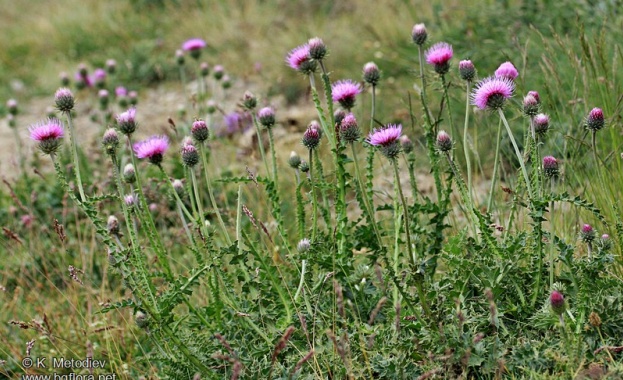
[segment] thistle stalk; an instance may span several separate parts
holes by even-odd
[[[81,201],[83,204],[86,200],[86,197],[84,191],[81,177],[78,152],[75,132],[70,111],[64,112],[66,116],[69,129],[70,133],[70,138],[72,150],[72,154],[74,163],[74,171],[80,195]]]
[[[520,152],[512,132],[508,123],[501,108],[498,111],[500,117],[506,129],[514,149],[519,162],[524,179],[526,183],[526,186],[529,198],[532,198],[532,193],[529,176],[528,175],[521,152]]]

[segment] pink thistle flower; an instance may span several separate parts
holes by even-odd
[[[450,59],[453,57],[453,50],[451,45],[444,42],[440,42],[435,44],[429,48],[426,52],[426,62],[434,66],[434,71],[441,75],[446,74],[449,70],[450,65],[449,64]]]
[[[549,124],[550,120],[548,115],[542,113],[535,115],[533,121],[534,129],[535,133],[539,135],[543,135],[547,132],[549,128]]]
[[[57,108],[62,112],[67,113],[71,111],[74,107],[75,102],[74,97],[71,91],[67,88],[61,88],[56,91],[55,96],[55,103]]]
[[[64,135],[64,130],[62,122],[59,120],[54,118],[50,118],[34,125],[29,128],[31,139],[38,142],[38,146],[41,151],[46,154],[53,154],[60,147],[62,139]]]
[[[533,96],[540,105],[540,96],[538,92],[536,91],[529,91],[528,94],[529,95]]]
[[[475,87],[471,95],[472,103],[482,110],[487,108],[494,109],[500,109],[504,106],[505,100],[510,98],[513,95],[515,87],[514,83],[508,78],[492,77],[488,77],[479,82]]]
[[[169,141],[168,137],[164,136],[154,136],[142,141],[134,144],[133,149],[136,155],[139,159],[147,158],[152,164],[156,165],[160,165],[163,159],[163,155],[169,146]]]
[[[202,39],[198,38],[193,38],[186,41],[182,44],[182,49],[189,52],[194,59],[198,59],[200,57],[202,49],[207,46],[206,42]]]
[[[362,89],[360,84],[349,79],[347,80],[342,80],[338,81],[332,85],[332,98],[334,102],[338,102],[342,107],[348,110],[352,109],[355,104],[355,96],[361,93]]]
[[[595,239],[596,235],[595,229],[590,225],[588,224],[584,224],[581,229],[580,232],[580,239],[585,242],[588,243],[592,242]]]
[[[107,75],[107,74],[105,70],[101,68],[97,68],[94,72],[93,78],[94,77],[96,83],[100,83],[105,82]]]
[[[373,86],[377,85],[381,77],[381,73],[377,65],[373,62],[369,62],[364,65],[363,70],[363,78],[365,82]]]
[[[310,74],[314,72],[316,68],[316,62],[311,58],[310,48],[308,44],[298,46],[289,52],[286,58],[286,63],[292,68],[305,74]]]
[[[326,45],[324,44],[323,40],[318,37],[313,37],[308,42],[310,57],[315,60],[319,61],[325,58],[327,51]]]
[[[499,67],[495,72],[495,76],[499,78],[506,78],[512,80],[514,80],[519,74],[517,70],[513,64],[509,61],[502,63]]]
[[[463,60],[459,62],[459,73],[461,78],[466,81],[471,82],[475,78],[476,74],[476,70],[474,65],[471,60]]]
[[[124,97],[128,95],[128,92],[126,88],[122,86],[119,86],[115,88],[115,93],[116,97]]]
[[[446,132],[442,130],[438,133],[436,141],[437,147],[439,151],[445,153],[449,152],[452,148],[453,144],[450,135]]]
[[[273,127],[275,123],[275,113],[272,107],[265,107],[261,109],[258,112],[257,116],[260,122],[260,124],[269,129]]]
[[[195,120],[192,125],[191,130],[191,134],[195,140],[201,143],[201,142],[205,141],[209,138],[210,134],[209,128],[204,120]]]
[[[382,128],[374,129],[368,136],[367,140],[370,145],[377,146],[385,156],[391,159],[395,159],[400,152],[401,147],[399,139],[400,139],[402,131],[402,124],[389,124]]]

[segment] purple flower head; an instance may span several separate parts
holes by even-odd
[[[535,133],[542,136],[543,135],[547,132],[549,128],[549,124],[550,120],[548,115],[542,113],[535,115],[533,121],[534,129]]]
[[[107,75],[107,74],[105,70],[101,68],[97,68],[94,72],[93,78],[94,77],[96,83],[100,83],[105,82]]]
[[[119,86],[115,88],[115,93],[116,97],[124,97],[128,95],[128,92],[126,88],[122,86]]]
[[[373,62],[369,62],[364,65],[363,70],[363,78],[365,82],[373,86],[377,85],[381,77],[380,71],[377,65]]]
[[[479,82],[475,87],[471,95],[472,104],[483,110],[488,108],[496,110],[502,108],[506,100],[512,97],[515,87],[514,83],[510,79],[497,77],[488,77]]]
[[[566,311],[564,296],[559,291],[555,290],[551,293],[549,300],[550,301],[550,305],[555,314],[556,314],[560,316]]]
[[[188,51],[190,54],[194,59],[198,59],[200,57],[202,49],[206,47],[207,45],[205,41],[199,38],[193,38],[188,40],[183,43],[182,48],[184,51]]]
[[[499,67],[495,72],[495,76],[499,78],[506,78],[512,80],[516,79],[519,74],[517,70],[513,64],[509,61],[502,63]]]
[[[119,138],[117,132],[114,128],[110,128],[105,131],[102,140],[102,145],[106,153],[112,156],[116,151],[119,144]]]
[[[275,113],[272,107],[264,107],[258,111],[257,117],[262,125],[267,128],[271,128],[274,126],[275,122]]]
[[[344,109],[348,110],[352,109],[355,104],[355,98],[362,90],[361,85],[349,79],[338,81],[332,85],[332,98],[334,102],[338,102]]]
[[[38,146],[41,151],[46,154],[54,154],[59,147],[62,141],[64,134],[64,130],[62,122],[59,120],[54,118],[50,118],[42,122],[37,123],[29,128],[30,136],[34,141],[38,142]]]
[[[210,67],[208,63],[206,62],[202,62],[200,65],[200,72],[201,76],[205,77],[209,75],[210,71]]]
[[[247,112],[233,112],[228,114],[224,115],[223,120],[223,125],[218,129],[220,130],[216,133],[220,136],[231,136],[237,133],[245,132],[246,131],[253,126],[253,120],[251,115]]]
[[[126,111],[116,116],[116,121],[119,129],[123,134],[128,135],[132,134],[136,130],[137,124],[135,118],[136,114],[136,110],[133,106]]]
[[[399,140],[402,132],[402,125],[389,124],[379,129],[374,129],[369,135],[367,139],[368,143],[379,148],[384,155],[391,159],[395,159],[400,152],[401,145]]]
[[[559,174],[559,167],[557,159],[552,156],[545,156],[543,159],[543,167],[544,173],[547,178],[557,177]]]
[[[310,52],[309,44],[305,44],[299,46],[295,48],[289,52],[286,58],[286,63],[292,68],[305,74],[309,74],[313,73],[316,69],[316,61],[312,59]]]
[[[147,158],[151,163],[155,165],[159,165],[162,161],[164,153],[168,149],[169,145],[169,140],[167,136],[152,136],[152,137],[134,144],[133,149],[136,155],[139,159]]]
[[[134,106],[138,103],[138,96],[137,91],[132,90],[134,91],[129,91],[128,96],[130,104]]]
[[[459,62],[459,73],[461,78],[466,81],[471,82],[475,78],[476,74],[476,70],[474,65],[471,60],[463,60]]]
[[[129,194],[125,196],[124,197],[124,202],[126,205],[127,206],[131,208],[135,206],[137,203],[137,197],[133,194]]]
[[[605,124],[604,115],[602,109],[596,107],[592,109],[586,119],[586,128],[594,132],[595,132],[603,128]]]
[[[421,23],[419,24],[415,24],[412,29],[412,38],[414,43],[420,46],[424,44],[427,38],[427,31],[425,25],[426,24]]]
[[[453,50],[451,45],[447,43],[443,42],[439,42],[430,47],[426,52],[426,62],[434,66],[434,71],[441,75],[446,74],[449,70],[449,62],[453,55]]]

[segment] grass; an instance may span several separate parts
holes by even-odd
[[[614,3],[534,2],[411,4],[404,2],[223,2],[141,1],[88,3],[66,0],[37,6],[20,2],[4,7],[0,81],[20,80],[25,89],[1,89],[24,104],[43,95],[52,105],[59,71],[73,72],[80,61],[99,68],[109,57],[119,61],[119,71],[107,82],[139,90],[139,133],[156,123],[145,93],[175,93],[180,81],[173,53],[188,37],[204,36],[210,45],[203,56],[211,65],[222,64],[233,78],[233,89],[194,96],[201,108],[212,95],[223,109],[232,110],[248,88],[265,104],[286,98],[276,117],[294,102],[315,108],[324,133],[312,166],[313,180],[285,165],[289,150],[308,160],[308,151],[297,143],[302,131],[278,135],[282,125],[275,126],[275,148],[267,146],[266,158],[276,154],[279,183],[258,158],[235,158],[238,138],[210,137],[205,161],[192,168],[183,165],[176,150],[193,121],[187,116],[175,117],[176,130],[162,129],[173,141],[161,168],[138,162],[135,168],[141,182],[116,184],[115,175],[133,157],[123,134],[112,161],[96,142],[81,141],[79,157],[87,201],[80,202],[73,183],[75,162],[66,143],[58,152],[56,174],[45,154],[27,154],[16,179],[6,180],[0,193],[1,248],[6,253],[0,267],[0,297],[5,310],[0,327],[0,373],[8,378],[24,373],[50,374],[50,368],[24,368],[22,361],[32,340],[31,357],[107,360],[104,372],[128,378],[238,378],[618,378],[623,372],[620,346],[623,224],[618,207],[622,135],[616,131],[621,119],[620,22]],[[435,128],[450,130],[447,114],[460,126],[465,116],[465,85],[456,73],[456,61],[470,57],[482,79],[507,59],[518,67],[517,90],[503,110],[522,152],[533,191],[530,196],[508,137],[501,140],[501,186],[494,188],[492,211],[485,210],[499,116],[468,107],[474,184],[484,190],[466,190],[462,137],[453,135],[454,149],[447,158],[435,151]],[[360,79],[363,64],[373,59],[384,73],[377,92],[376,118],[383,123],[400,122],[415,144],[414,152],[397,160],[398,181],[393,181],[393,162],[366,144],[343,146],[336,137],[323,80]],[[443,102],[442,81],[425,64],[426,100],[422,101],[418,51],[408,36],[413,22],[426,22],[430,43],[448,40],[454,47],[453,65],[447,77],[449,105]],[[327,78],[316,74],[317,95],[308,93],[309,80],[283,64],[287,51],[318,34],[329,47]],[[551,116],[551,128],[537,152],[526,131],[529,122],[521,113],[521,99],[529,89],[540,92],[542,110]],[[125,110],[114,102],[101,109],[94,90],[75,91],[80,101],[79,116],[93,116],[103,133],[106,114]],[[607,121],[593,145],[583,121],[593,107],[602,107]],[[557,156],[562,170],[553,187],[540,175],[542,155]],[[370,94],[363,93],[353,110],[365,137],[370,125]],[[564,294],[567,309],[560,316],[551,310],[548,297],[554,289]],[[141,206],[127,210],[118,191],[141,193]],[[167,178],[183,178],[186,190],[174,198]],[[579,238],[582,224],[591,224],[597,232],[594,240]],[[207,184],[202,166],[207,162],[214,197],[201,191]],[[209,124],[217,125],[219,118],[195,107],[187,112],[205,115]],[[121,233],[106,225],[107,215],[117,215]],[[217,205],[232,242],[225,237],[213,204]],[[195,63],[187,56],[186,75],[195,78]],[[298,242],[314,233],[310,246],[297,249]],[[370,203],[374,208],[374,228],[368,215]],[[221,84],[210,76],[207,89]],[[416,173],[409,173],[408,162],[415,162]],[[356,172],[353,151],[361,161]]]

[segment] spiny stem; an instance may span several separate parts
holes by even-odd
[[[274,142],[272,128],[268,128],[269,140],[270,149],[271,151],[273,171],[273,181],[275,184],[276,190],[278,187],[278,178],[277,163],[275,150],[274,146]]]
[[[374,208],[373,204],[371,205],[366,192],[364,186],[361,176],[355,146],[354,148],[354,143],[350,143],[353,156],[353,160],[355,165],[355,170],[358,183],[360,190],[361,196],[364,201],[364,205],[368,214],[370,223],[371,223],[375,233],[379,246],[382,246],[382,241],[381,236],[376,223],[375,216]]]
[[[407,204],[402,191],[402,187],[400,181],[400,177],[398,169],[398,162],[394,159],[390,161],[392,161],[392,165],[394,168],[395,179],[400,199],[402,203],[403,210],[404,216],[404,224],[406,237],[407,251],[414,267],[414,269],[417,265],[417,259],[411,245],[410,233],[409,222],[409,216]]]
[[[554,207],[554,201],[551,201],[550,204],[550,250],[549,261],[550,265],[549,272],[550,288],[554,287],[553,286],[554,278],[554,251],[555,247],[554,246],[555,238]],[[551,193],[554,194],[555,188],[555,181],[553,176],[550,181]]]
[[[371,110],[370,124],[370,128],[369,132],[371,133],[373,129],[375,116],[376,108],[376,86],[372,84],[372,91]]]
[[[200,224],[200,228],[204,233],[206,228],[205,225],[205,215],[203,209],[201,198],[199,192],[198,185],[195,172],[194,173],[194,168],[190,167],[189,169],[191,176],[191,180],[194,194],[196,202],[198,214],[198,221]]]
[[[471,82],[467,80],[466,89],[466,98],[465,119],[463,135],[463,145],[466,163],[467,177],[467,184],[469,197],[472,198],[472,174],[470,154],[468,144],[468,130],[469,120],[470,90],[470,86]]]
[[[487,205],[487,212],[490,213],[492,212],[493,196],[497,179],[498,174],[497,174],[499,166],[500,146],[501,135],[502,129],[502,121],[500,120],[498,124],[498,129],[497,133],[495,154],[493,171],[491,179],[491,183]]]
[[[530,181],[524,162],[523,158],[515,140],[513,134],[501,108],[498,111],[501,119],[506,128],[508,134],[514,149],[519,162],[526,185],[527,190],[529,198],[532,198],[532,192],[531,188]]]
[[[309,153],[309,180],[311,189],[310,189],[312,201],[312,208],[313,206],[312,215],[312,242],[314,242],[317,234],[317,200],[314,186],[313,177],[313,152],[310,148]]]
[[[70,133],[70,138],[72,149],[73,158],[74,164],[74,171],[81,199],[81,202],[85,202],[86,198],[83,187],[82,183],[79,163],[79,159],[76,139],[75,132],[70,112],[65,112],[67,120]]]
[[[217,204],[215,199],[211,184],[210,177],[208,173],[208,165],[206,156],[205,148],[203,144],[200,144],[199,147],[200,155],[202,159],[202,164],[203,166],[207,189],[213,209],[216,214],[221,230],[222,230],[228,244],[231,245],[232,243],[226,227],[224,223]]]
[[[267,178],[270,174],[268,163],[265,156],[263,142],[262,143],[261,133],[261,129],[258,121],[256,116],[253,112],[252,114],[252,118],[256,129],[258,140],[258,144],[260,152],[266,171]]]

